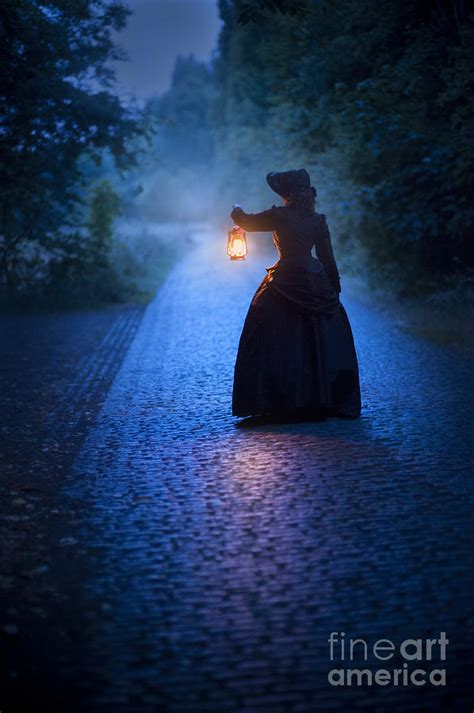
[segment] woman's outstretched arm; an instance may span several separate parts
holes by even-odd
[[[277,229],[277,207],[275,206],[263,212],[251,214],[247,213],[239,206],[234,206],[231,215],[232,220],[239,226],[246,230],[251,232],[264,231],[273,231]]]
[[[317,255],[321,262],[336,292],[340,293],[341,291],[340,278],[333,252],[329,230],[327,223],[326,216],[321,213],[321,226],[315,241],[316,251]]]

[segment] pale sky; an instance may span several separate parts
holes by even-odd
[[[216,0],[126,0],[134,14],[129,17],[127,28],[116,36],[116,42],[127,52],[130,61],[117,63],[116,72],[119,94],[125,97],[133,95],[140,100],[152,95],[160,94],[168,88],[176,56],[193,54],[199,60],[208,61],[216,45],[220,24]]]

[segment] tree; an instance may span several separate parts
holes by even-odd
[[[109,255],[112,247],[113,227],[113,221],[121,213],[121,204],[118,196],[108,181],[103,180],[95,188],[92,194],[88,224],[88,229],[90,237],[89,244],[89,250],[93,264],[101,268],[108,268]]]
[[[365,0],[350,3],[345,0],[281,0],[259,0],[253,4],[241,0],[220,0],[222,24],[217,72],[221,98],[222,123],[226,128],[219,148],[227,158],[228,176],[237,175],[244,156],[246,189],[250,196],[258,182],[252,178],[267,171],[305,164],[313,173],[336,234],[360,249],[382,276],[398,274],[411,289],[423,274],[432,280],[473,267],[474,197],[474,94],[472,85],[474,25],[471,0],[428,3],[418,0],[399,3],[392,0]]]
[[[201,220],[209,217],[214,195],[215,148],[217,139],[215,109],[217,91],[214,79],[209,67],[191,56],[178,56],[176,61],[169,90],[159,97],[149,100],[145,107],[145,118],[156,129],[150,146],[139,167],[139,177],[143,190],[136,204],[142,215],[152,220]]]
[[[77,221],[77,210],[80,200],[78,158],[87,149],[99,161],[101,149],[109,148],[119,167],[125,167],[132,160],[126,141],[137,132],[137,118],[130,109],[124,107],[112,92],[113,74],[108,65],[111,60],[123,58],[112,42],[112,31],[123,29],[129,12],[121,0],[45,0],[39,3],[34,0],[4,0],[0,8],[2,72],[0,78],[0,94],[3,109],[0,119],[0,150],[4,183],[0,207],[0,256],[4,282],[10,293],[19,288],[26,273],[21,270],[33,248],[58,260],[65,249],[71,250],[70,229]]]

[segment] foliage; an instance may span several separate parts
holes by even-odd
[[[229,206],[237,200],[253,211],[278,200],[264,182],[267,171],[307,166],[318,189],[319,208],[328,215],[339,261],[346,269],[363,270],[375,284],[385,283],[406,294],[433,291],[434,287],[471,274],[474,264],[472,241],[474,222],[474,34],[473,0],[404,1],[384,0],[217,0],[223,22],[212,67],[188,57],[178,57],[169,92],[149,100],[140,116],[116,98],[108,62],[121,56],[112,42],[112,32],[125,26],[127,11],[121,0],[5,0],[0,9],[0,28],[4,71],[0,78],[0,95],[3,100],[0,133],[4,181],[0,217],[0,254],[5,292],[25,294],[32,284],[53,295],[65,292],[118,300],[122,282],[141,272],[128,248],[111,231],[119,206],[125,218],[139,217],[151,221],[193,221],[217,217],[227,221]]]
[[[414,285],[459,272],[473,265],[472,235],[474,226],[473,189],[474,164],[473,23],[470,4],[461,0],[428,4],[420,0],[397,3],[392,0],[378,0],[289,3],[267,2],[251,3],[259,22],[247,14],[250,5],[242,0],[221,0],[220,7],[223,23],[215,72],[220,86],[222,124],[226,126],[219,149],[228,159],[228,180],[246,168],[244,183],[231,186],[238,196],[254,195],[267,170],[279,170],[299,164],[310,168],[324,207],[339,239],[338,255],[356,252],[377,270],[380,278],[393,278],[404,289],[416,289]],[[299,5],[298,13],[283,12]]]
[[[273,12],[278,12],[284,15],[288,15],[293,16],[302,15],[309,12],[305,2],[301,0],[253,0],[253,2],[244,2],[241,7],[238,22],[244,25],[250,22],[258,22],[264,20],[266,11]]]
[[[137,130],[137,117],[123,106],[111,90],[114,77],[106,62],[121,58],[112,41],[112,32],[123,28],[128,12],[122,1],[96,0],[45,0],[39,3],[34,0],[4,0],[0,9],[2,68],[0,88],[3,109],[0,119],[0,148],[4,181],[0,209],[0,253],[4,288],[9,293],[22,292],[35,279],[47,280],[49,272],[62,262],[67,273],[70,261],[81,247],[75,232],[80,219],[81,191],[78,161],[85,150],[96,160],[100,161],[102,151],[107,147],[120,169],[133,160],[126,142]]]
[[[88,246],[92,259],[97,266],[103,268],[107,268],[109,263],[109,257],[112,247],[113,225],[113,221],[121,213],[121,204],[118,196],[108,181],[103,180],[94,190],[92,195],[88,225],[89,237]]]

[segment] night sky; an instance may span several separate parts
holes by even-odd
[[[118,63],[116,70],[119,92],[124,98],[133,95],[140,100],[152,95],[160,94],[168,88],[175,60],[178,55],[191,53],[199,60],[208,61],[216,44],[220,24],[216,0],[126,0],[134,14],[129,17],[127,28],[117,35],[116,41],[127,53],[130,61]]]

